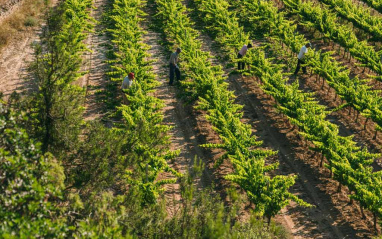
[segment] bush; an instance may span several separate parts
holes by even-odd
[[[27,27],[32,27],[37,26],[38,23],[38,19],[34,17],[32,17],[30,16],[26,18],[24,22],[24,25]]]
[[[5,25],[0,25],[0,48],[4,46],[9,43],[9,42],[11,38],[12,34],[14,34],[15,30],[10,28],[9,26]]]

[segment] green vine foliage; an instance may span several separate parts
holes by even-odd
[[[252,58],[253,66],[251,69],[252,74],[260,78],[263,83],[262,87],[265,92],[273,96],[278,103],[277,107],[282,113],[288,117],[292,124],[297,125],[301,134],[308,140],[312,141],[315,146],[314,150],[323,154],[330,163],[326,165],[333,173],[333,177],[342,185],[348,186],[351,191],[354,191],[361,205],[368,205],[367,208],[374,208],[375,216],[378,216],[379,206],[379,202],[370,200],[366,197],[361,196],[362,192],[358,190],[360,187],[369,189],[368,193],[375,195],[380,195],[380,172],[374,172],[370,165],[379,154],[368,153],[367,149],[362,149],[356,145],[351,136],[347,137],[339,136],[339,131],[337,126],[329,122],[325,119],[328,113],[323,106],[319,105],[312,99],[310,95],[299,90],[297,82],[291,85],[286,85],[281,72],[273,73],[274,69],[271,64],[266,64],[264,53],[260,51],[256,51],[257,57]],[[269,65],[269,68],[257,67],[262,66]]]
[[[40,144],[34,142],[28,135],[25,130],[18,125],[18,121],[22,120],[25,116],[10,109],[0,102],[0,183],[0,238],[34,238],[38,237],[43,238],[49,237],[64,238],[68,230],[64,220],[59,218],[60,213],[58,209],[55,205],[56,201],[62,198],[61,190],[63,189],[65,176],[62,168],[54,159],[51,155],[42,156]]]
[[[339,109],[347,106],[351,106],[360,112],[364,117],[372,119],[376,124],[376,132],[380,131],[382,123],[381,118],[382,113],[380,105],[381,99],[377,91],[373,90],[369,85],[369,81],[356,78],[351,78],[349,69],[343,66],[332,57],[330,52],[324,53],[311,49],[307,58],[306,63],[310,68],[312,73],[324,78],[327,82],[345,102]],[[300,47],[309,41],[301,34],[295,34],[297,25],[285,19],[282,12],[278,13],[277,8],[271,2],[249,0],[243,2],[243,5],[236,6],[240,9],[244,9],[240,12],[243,23],[249,25],[257,27],[247,27],[254,34],[264,27],[270,30],[265,34],[272,42],[273,49],[280,41],[282,46],[279,53],[286,56],[288,61],[292,55],[293,56],[299,52]],[[278,24],[271,24],[276,21]],[[258,19],[254,23],[253,19]],[[248,11],[243,10],[248,9]]]
[[[18,100],[11,99],[6,107],[1,101],[0,109],[0,238],[244,238],[287,238],[286,232],[273,223],[267,230],[254,218],[247,222],[240,222],[238,207],[242,202],[235,203],[237,196],[233,196],[232,203],[228,206],[211,190],[200,192],[194,188],[195,180],[189,175],[182,176],[168,166],[167,161],[175,157],[178,152],[168,150],[168,127],[162,126],[163,115],[160,113],[163,103],[152,96],[154,88],[158,84],[153,78],[150,67],[144,68],[151,63],[146,61],[145,46],[141,44],[141,35],[138,21],[130,19],[140,19],[144,3],[137,1],[115,1],[114,6],[118,11],[113,12],[114,16],[121,14],[123,21],[134,34],[129,35],[127,44],[138,43],[135,48],[119,48],[119,43],[115,45],[117,49],[116,55],[133,55],[127,59],[133,62],[137,59],[137,65],[131,64],[123,57],[112,64],[124,70],[116,79],[131,70],[142,68],[147,70],[140,73],[142,77],[126,93],[130,101],[129,105],[123,105],[119,108],[123,119],[116,127],[108,128],[97,122],[91,122],[81,125],[81,135],[69,131],[64,135],[73,137],[75,145],[60,150],[53,148],[61,144],[55,143],[46,148],[49,153],[44,153],[44,145],[30,138],[44,139],[41,135],[42,129],[31,129],[30,125],[35,124],[33,110],[25,112],[20,109]],[[160,180],[158,176],[166,171],[177,176],[181,186],[182,203],[176,205],[178,210],[172,215],[168,214],[162,192],[164,184],[175,180]],[[62,5],[56,14],[51,15],[50,24],[55,27],[55,32],[50,32],[52,38],[60,33],[61,25],[56,26],[53,22],[63,18],[60,14],[74,17],[73,12],[63,10]],[[73,8],[74,13],[85,18],[82,2],[67,1],[60,4],[80,4]],[[55,81],[52,87],[63,90],[70,89],[73,81]],[[45,61],[38,66],[56,66],[43,57],[48,51],[43,50],[44,43],[37,61]],[[56,124],[67,129],[77,124],[76,118],[69,118],[71,122]],[[74,94],[60,92],[60,97],[73,100]],[[124,34],[119,35],[116,30],[114,39],[124,39]],[[200,170],[204,166],[195,166],[194,170]],[[73,73],[65,79],[75,78]],[[121,31],[127,26],[121,24]]]
[[[265,158],[276,154],[276,152],[257,148],[262,144],[252,134],[250,125],[241,122],[242,112],[242,106],[234,103],[235,95],[227,89],[227,83],[222,81],[221,68],[211,66],[208,60],[209,54],[200,50],[201,43],[197,40],[188,18],[183,13],[187,10],[178,0],[158,0],[156,2],[158,11],[157,15],[162,22],[166,37],[170,42],[182,47],[182,66],[187,75],[187,80],[184,84],[186,93],[191,88],[194,94],[193,99],[199,99],[196,108],[207,112],[206,118],[213,125],[213,129],[218,133],[222,142],[218,144],[204,144],[203,147],[224,149],[225,153],[215,162],[218,167],[224,160],[229,159],[235,169],[233,173],[225,178],[236,183],[247,193],[249,200],[255,204],[260,215],[266,216],[269,220],[293,199],[302,205],[310,206],[288,192],[289,187],[294,184],[295,176],[275,177],[266,176],[266,172],[276,168],[276,165],[262,171],[261,166],[265,167]],[[249,38],[239,26],[236,17],[228,12],[228,4],[223,1],[200,1],[199,9],[201,9],[203,18],[209,25],[209,29],[214,31],[217,38],[226,44],[226,49],[232,59],[236,48],[248,40]],[[265,188],[261,186],[257,187],[256,181],[272,181],[272,186],[267,193],[261,193]],[[269,197],[272,189],[280,192],[281,197]],[[274,202],[279,206],[273,206]]]
[[[116,0],[113,5],[113,11],[111,17],[114,26],[110,31],[113,36],[113,42],[118,50],[115,53],[115,60],[109,61],[111,65],[112,70],[109,74],[114,77],[112,80],[116,81],[120,80],[130,72],[135,72],[136,79],[132,87],[125,91],[129,104],[119,107],[124,122],[116,130],[122,133],[126,131],[131,132],[128,142],[126,150],[132,153],[127,159],[134,167],[127,170],[125,176],[126,181],[136,187],[142,192],[143,202],[151,204],[155,203],[160,193],[164,190],[162,186],[165,184],[174,183],[177,178],[157,180],[160,173],[167,172],[177,177],[182,176],[167,164],[168,161],[175,158],[179,153],[179,151],[173,151],[168,148],[170,143],[168,133],[170,127],[162,124],[163,118],[163,114],[161,110],[164,105],[162,101],[152,95],[155,87],[159,85],[152,71],[151,61],[146,60],[151,56],[146,52],[150,47],[142,42],[142,36],[145,32],[140,28],[139,24],[144,14],[140,8],[144,6],[145,2],[137,0]]]
[[[367,4],[375,9],[381,13],[382,13],[382,1],[380,0],[364,0],[362,1],[367,3]]]
[[[324,37],[328,38],[336,42],[349,51],[355,58],[361,62],[360,66],[368,67],[378,74],[374,79],[381,80],[382,70],[382,63],[381,61],[382,51],[375,51],[372,46],[368,45],[367,41],[359,41],[351,28],[346,25],[339,24],[337,20],[337,15],[333,13],[328,9],[320,6],[314,6],[312,2],[303,2],[300,0],[283,0],[286,7],[293,13],[298,15],[301,20],[306,26],[315,28],[324,34]]]
[[[92,31],[94,19],[90,17],[91,0],[79,1],[81,0],[68,0],[59,5],[59,9],[50,13],[48,19],[47,30],[41,42],[41,45],[36,45],[35,60],[31,67],[34,76],[37,82],[38,90],[32,98],[33,104],[32,110],[30,110],[31,118],[36,118],[39,123],[32,125],[38,140],[42,142],[42,148],[43,152],[51,152],[58,156],[62,151],[73,151],[78,143],[78,136],[81,130],[83,109],[82,105],[84,100],[84,91],[81,87],[71,84],[86,72],[79,72],[82,65],[82,56],[84,52],[88,50],[84,42],[87,37],[89,32]]]
[[[355,195],[361,194],[358,199],[364,207],[370,209],[374,213],[375,223],[379,213],[379,202],[371,198],[377,198],[380,193],[379,184],[380,177],[379,173],[372,173],[372,167],[369,166],[378,155],[369,153],[366,149],[361,149],[357,147],[351,137],[339,137],[337,127],[329,123],[325,123],[325,118],[328,112],[313,99],[311,94],[307,94],[299,91],[297,83],[291,86],[285,85],[281,71],[282,67],[271,63],[269,60],[265,60],[264,53],[260,50],[256,50],[254,55],[250,53],[247,62],[251,64],[251,70],[243,73],[249,75],[256,76],[262,80],[264,91],[274,97],[278,103],[277,108],[288,117],[291,122],[299,127],[301,134],[307,139],[313,141],[316,146],[315,150],[324,154],[329,160],[329,165],[327,165],[333,172],[334,178],[342,184],[347,185],[351,191],[356,191]],[[275,8],[269,3],[258,1],[257,4],[254,2],[248,4],[248,9],[242,7],[240,13],[245,21],[261,20],[256,23],[261,27],[268,28],[272,37],[278,37],[277,40],[282,41],[292,49],[302,43],[298,42],[305,39],[302,36],[294,37],[290,34],[295,26],[291,26],[290,23],[284,20],[282,14],[276,15],[271,14]],[[338,65],[332,62],[330,58],[325,60],[325,53],[323,57],[316,62],[321,62],[323,70],[325,65],[330,68],[324,70],[327,77],[341,72],[341,68],[333,72],[333,68]],[[370,191],[364,192],[359,188],[360,184],[363,189],[367,185],[374,185],[373,189],[369,188]],[[351,84],[345,82],[340,86],[350,88]],[[276,26],[271,23],[269,23],[278,18],[278,25]],[[287,40],[287,35],[291,36],[292,42]],[[311,57],[308,64],[314,65]],[[344,92],[342,96],[349,95],[349,92]],[[331,82],[340,83],[338,79]],[[223,25],[222,29],[229,32]],[[267,19],[266,16],[268,16],[274,19]],[[257,29],[252,27],[254,33]],[[344,79],[349,79],[345,71],[346,78]],[[240,177],[234,179],[239,181]],[[264,11],[269,11],[265,15]],[[358,85],[353,85],[355,89]],[[319,51],[316,55],[321,54]],[[211,24],[210,20],[207,24]]]
[[[325,118],[328,112],[314,102],[309,94],[299,92],[297,84],[291,87],[284,86],[281,71],[281,67],[273,64],[266,60],[261,52],[257,52],[258,56],[250,60],[252,64],[251,73],[246,73],[262,78],[264,91],[274,96],[278,103],[277,108],[287,116],[290,121],[300,129],[300,134],[315,144],[314,150],[323,154],[330,161],[328,166],[333,172],[333,177],[340,182],[340,186],[345,185],[356,194],[349,197],[359,201],[361,205],[374,213],[375,225],[380,211],[379,201],[371,199],[379,197],[380,193],[380,173],[373,173],[370,165],[378,155],[369,153],[366,149],[357,148],[351,137],[340,137],[336,126],[327,122]],[[365,80],[350,79],[348,70],[341,66],[327,53],[312,50],[307,60],[312,72],[325,78],[330,86],[334,88],[339,95],[346,103],[339,107],[352,106],[359,111],[366,117],[373,119],[376,123],[376,130],[379,130],[381,113],[379,108],[380,97],[377,92],[372,91]],[[252,0],[248,0],[248,11],[241,11],[243,21],[248,23],[253,19],[257,18],[259,13],[268,12],[268,18],[263,17],[261,21],[256,23],[261,27],[265,25],[271,28],[271,39],[281,41],[291,49],[296,44],[291,44],[287,37],[291,30],[278,31],[269,24],[260,22],[267,22],[275,18],[280,19],[279,25],[281,29],[288,29],[289,23],[282,15],[271,15],[277,8],[270,3],[261,1],[254,5]],[[279,74],[274,70],[279,69]]]
[[[370,34],[370,40],[380,41],[382,34],[382,29],[381,31],[382,23],[382,18],[377,15],[372,15],[371,10],[359,4],[354,4],[354,2],[346,0],[324,0],[323,3],[327,4],[337,12],[342,17],[352,22],[355,26],[359,27],[365,31]]]
[[[25,120],[25,114],[17,113],[0,103],[0,182],[0,238],[7,238],[177,238],[288,238],[286,232],[278,226],[272,224],[269,230],[264,230],[263,225],[254,218],[250,221],[245,223],[238,220],[239,213],[238,209],[242,202],[237,200],[238,196],[232,195],[232,204],[227,206],[211,190],[200,192],[195,189],[194,175],[196,171],[200,174],[203,165],[195,165],[193,172],[182,177],[180,181],[181,186],[180,191],[184,200],[178,205],[178,209],[173,215],[169,216],[163,201],[153,204],[142,204],[144,192],[139,190],[129,190],[122,195],[114,192],[110,185],[102,190],[95,190],[85,197],[81,191],[90,189],[82,186],[77,194],[64,190],[64,178],[63,167],[49,154],[43,156],[39,144],[30,139],[24,129],[19,126],[18,122]],[[94,183],[103,183],[104,179],[100,177],[94,179]],[[93,156],[99,153],[94,152]]]

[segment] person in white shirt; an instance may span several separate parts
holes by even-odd
[[[169,62],[170,72],[170,80],[169,84],[172,85],[174,80],[174,73],[176,76],[178,82],[180,79],[180,72],[179,68],[177,64],[179,59],[179,54],[181,53],[181,49],[179,48],[177,48],[177,50],[171,54]]]
[[[300,69],[300,65],[305,63],[304,61],[305,55],[308,51],[308,47],[309,49],[311,46],[310,42],[309,44],[308,42],[307,44],[303,46],[300,50],[299,54],[298,55],[298,61],[296,69],[294,73],[294,75],[298,75],[296,74],[298,73]],[[302,67],[304,74],[308,73],[307,72],[306,67],[307,66]]]
[[[237,56],[238,60],[239,59],[243,58],[246,54],[248,50],[248,49],[252,48],[252,44],[250,43],[247,45],[243,45],[243,46],[239,52]],[[239,61],[238,62],[238,70],[244,70],[245,66],[245,62]]]
[[[132,84],[133,84],[133,80],[135,79],[135,74],[132,72],[130,72],[124,79],[122,83],[121,87],[123,94],[123,103],[127,105],[128,103],[128,101],[124,91],[125,90],[129,89]]]

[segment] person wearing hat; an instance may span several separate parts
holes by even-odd
[[[305,63],[304,61],[305,55],[308,51],[308,47],[309,49],[311,46],[310,42],[309,44],[308,42],[307,44],[303,46],[300,50],[299,54],[298,55],[298,61],[296,69],[294,73],[294,75],[298,75],[296,74],[298,73],[300,69],[300,65]],[[302,67],[304,74],[308,73],[307,72],[306,67],[307,66]]]
[[[240,50],[237,56],[238,60],[239,59],[243,58],[246,54],[248,50],[248,49],[252,48],[252,44],[251,43],[247,43],[249,44],[247,45],[244,44],[242,48]],[[238,61],[238,70],[244,70],[245,66],[245,62],[241,61]]]
[[[133,83],[134,78],[135,80],[135,76],[133,72],[130,72],[124,79],[122,83],[122,86],[121,86],[123,94],[123,102],[124,104],[128,104],[128,101],[126,96],[124,92],[124,90],[130,89],[129,88]]]
[[[179,59],[179,54],[181,53],[181,49],[179,48],[177,48],[176,51],[171,54],[169,63],[170,71],[170,80],[169,84],[172,85],[174,80],[174,73],[176,76],[178,82],[180,79],[180,72],[179,68],[177,64]]]

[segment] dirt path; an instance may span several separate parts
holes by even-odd
[[[294,155],[293,148],[289,141],[273,127],[269,126],[270,120],[261,112],[263,105],[255,103],[254,99],[250,98],[251,93],[246,91],[238,80],[236,75],[227,77],[233,69],[224,67],[224,75],[227,79],[230,90],[234,91],[237,98],[236,103],[244,105],[244,115],[242,119],[243,122],[252,125],[252,129],[254,133],[259,139],[264,141],[263,147],[274,150],[279,150],[278,161],[281,161],[281,170],[276,174],[289,174],[294,173],[300,175],[294,170],[282,170],[285,166],[285,161],[289,160],[293,160]],[[308,209],[302,208],[295,204],[294,204],[282,210],[280,214],[276,217],[277,221],[285,226],[290,233],[296,238],[337,238],[329,236],[338,235],[339,238],[343,238],[342,234],[335,229],[331,229],[330,224],[331,220],[325,220],[325,216],[321,214],[316,215],[312,209]],[[225,66],[228,63],[222,59],[225,59],[224,54],[221,54],[221,47],[203,31],[203,25],[199,24],[194,14],[195,27],[199,32],[203,32],[200,37],[203,50],[211,53],[214,57],[214,63],[220,63],[215,59],[221,59],[220,64]],[[292,192],[297,195],[301,196],[308,202],[315,205],[321,203],[317,199],[316,193],[309,188],[314,188],[306,185],[299,180],[292,188]],[[307,194],[314,195],[307,200]],[[188,7],[192,6],[192,3],[187,1]],[[321,221],[328,222],[326,225]],[[229,173],[229,169],[224,173]]]
[[[357,206],[349,205],[345,192],[336,193],[337,183],[333,180],[327,179],[328,172],[323,168],[317,168],[318,157],[308,149],[309,145],[305,145],[296,131],[292,130],[291,126],[287,120],[278,114],[273,106],[274,104],[252,79],[246,79],[237,77],[231,77],[231,85],[238,97],[239,102],[245,103],[244,116],[252,119],[252,123],[257,130],[256,134],[263,141],[265,146],[270,146],[279,152],[279,156],[280,168],[278,174],[296,174],[300,177],[292,188],[291,192],[297,195],[304,200],[314,205],[316,208],[308,209],[298,207],[293,204],[282,211],[277,219],[290,229],[295,238],[354,238],[361,236],[369,235],[368,228],[360,218],[360,212],[357,211]]]
[[[359,114],[357,121],[355,121],[356,115],[354,108],[351,106],[351,114],[349,114],[349,107],[347,107],[338,111],[334,112],[329,116],[328,120],[339,126],[340,135],[344,136],[355,135],[354,139],[358,144],[360,146],[368,148],[370,152],[379,153],[381,152],[382,136],[380,133],[374,139],[375,130],[374,123],[370,120],[366,121],[366,118]],[[316,81],[316,76],[299,76],[300,88],[307,92],[316,92],[316,96],[320,100],[320,104],[327,106],[330,109],[336,108],[342,104],[341,100],[336,94],[335,90],[330,87],[325,80]],[[357,62],[354,58],[347,60],[336,51],[333,55],[338,62],[350,69],[350,76],[353,77],[357,75],[362,79],[368,78],[367,73],[363,72],[361,68],[356,66]],[[324,52],[337,50],[338,46],[343,52],[343,48],[336,44],[326,44],[316,38],[314,34],[310,34],[305,30],[300,27],[300,33],[304,34],[304,36],[311,41],[317,50],[320,49]],[[377,170],[381,170],[382,166],[382,159],[378,158],[372,166]],[[380,89],[382,85],[374,80],[370,83],[373,89]],[[283,59],[284,61],[288,61],[290,59]],[[366,123],[367,127],[365,129],[364,127]]]
[[[354,108],[349,106],[328,115],[328,120],[333,123],[339,126],[339,134],[342,136],[354,135],[354,140],[359,146],[368,148],[369,152],[378,153],[382,152],[380,145],[382,144],[382,136],[379,132],[374,139],[375,131],[375,124],[370,120],[366,121],[366,118],[359,114],[357,121],[356,111]],[[335,90],[330,87],[325,80],[317,80],[315,76],[303,76],[298,80],[302,83],[300,85],[302,90],[306,92],[315,92],[316,97],[319,101],[319,103],[326,106],[330,109],[336,108],[342,104],[341,100],[336,94]],[[382,170],[382,158],[377,158],[373,165],[375,170]]]
[[[359,206],[354,204],[350,204],[347,196],[349,192],[346,188],[339,193],[336,189],[338,183],[334,180],[327,178],[327,170],[318,167],[319,157],[308,149],[313,146],[311,143],[305,144],[297,134],[287,130],[286,136],[288,140],[297,146],[297,151],[295,157],[305,164],[310,166],[311,174],[306,174],[305,178],[314,175],[321,181],[317,185],[315,181],[311,184],[320,189],[320,192],[326,193],[327,200],[332,201],[324,207],[326,208],[332,207],[337,209],[340,216],[334,214],[332,224],[347,225],[352,228],[354,234],[346,234],[352,230],[350,229],[340,232],[344,235],[363,236],[363,237],[372,235],[372,219],[369,214],[366,221],[361,219]],[[380,152],[379,138],[373,139],[372,126],[372,122],[368,122],[368,127],[364,131],[362,122],[365,122],[365,117],[359,116],[358,122],[355,122],[354,108],[352,114],[348,114],[349,108],[346,108],[328,115],[327,120],[339,126],[339,135],[344,136],[355,135],[354,139],[359,146],[368,148],[370,152]],[[325,80],[316,81],[316,76],[303,76],[298,78],[300,84],[300,88],[306,92],[315,92],[320,104],[327,106],[329,109],[337,107],[341,104],[341,100],[335,96],[335,90],[331,89]],[[280,115],[276,114],[274,108],[268,108],[266,114],[272,115],[272,119],[279,122],[275,124],[281,133],[286,129],[291,129],[292,127],[281,120]],[[268,97],[264,94],[256,83],[252,81],[242,81],[249,90],[261,95],[264,100]],[[373,166],[375,170],[381,170],[380,161],[382,159],[377,159]],[[297,169],[302,178],[301,171],[294,164],[288,163],[293,172]],[[271,101],[265,104],[272,105]],[[295,80],[293,76],[291,81]],[[325,196],[319,196],[320,199]],[[313,165],[317,165],[315,169]]]
[[[98,92],[106,87],[109,80],[106,73],[109,69],[107,62],[106,64],[107,57],[106,55],[108,51],[107,44],[109,40],[105,32],[106,28],[102,22],[102,18],[104,11],[108,4],[108,0],[95,0],[94,3],[95,8],[92,12],[92,17],[96,19],[98,22],[95,27],[94,33],[90,33],[87,43],[90,50],[84,57],[84,65],[83,70],[90,72],[76,82],[86,88],[86,100],[85,105],[86,109],[84,117],[87,121],[101,118],[103,115],[103,105],[98,98]]]
[[[14,39],[4,48],[0,51],[0,89],[4,94],[6,98],[14,91],[27,94],[31,91],[36,90],[36,86],[34,83],[32,76],[29,76],[28,67],[33,60],[34,49],[31,44],[40,42],[40,36],[45,25],[45,21],[44,23],[20,34]],[[12,14],[22,2],[23,1],[16,1],[10,1],[12,3],[7,12],[7,14]],[[58,0],[53,0],[51,6],[52,8],[58,4]],[[0,25],[1,23],[1,17],[0,19]]]
[[[306,201],[314,205],[316,208],[308,209],[299,207],[293,204],[282,210],[276,219],[287,227],[291,232],[295,238],[346,238],[367,237],[371,236],[369,228],[371,228],[370,220],[362,222],[358,205],[352,205],[348,203],[347,192],[343,191],[337,194],[337,183],[333,180],[327,178],[327,169],[317,167],[317,160],[318,156],[308,149],[310,145],[305,143],[285,118],[276,113],[274,106],[274,102],[269,100],[269,97],[260,89],[258,84],[255,84],[253,79],[242,78],[237,75],[229,76],[230,89],[234,91],[237,97],[237,102],[244,105],[244,114],[243,121],[251,124],[255,134],[264,142],[264,146],[279,151],[279,155],[280,168],[276,174],[298,174],[299,178],[291,191]],[[203,40],[204,48],[212,52],[213,55],[218,55],[220,51],[215,45],[212,40],[203,35]]]
[[[13,12],[21,5],[22,1],[23,0],[5,0],[5,3],[4,0],[2,1],[0,1],[0,23],[8,16]]]
[[[0,56],[0,89],[6,97],[10,95],[13,91],[21,92],[24,91],[28,91],[34,88],[32,78],[28,76],[28,72],[27,68],[30,63],[33,59],[33,49],[31,45],[34,42],[39,42],[39,34],[42,32],[39,30],[35,30],[34,32],[29,34],[25,35],[22,40],[11,42],[7,48],[3,50]]]
[[[303,35],[312,45],[316,50],[321,50],[324,52],[333,51],[334,53],[332,55],[336,61],[340,63],[349,69],[350,69],[350,77],[354,77],[357,76],[361,79],[369,79],[373,76],[378,75],[374,72],[370,71],[370,68],[366,67],[362,67],[358,66],[360,62],[352,56],[350,58],[347,51],[345,55],[345,48],[341,46],[333,40],[329,39],[329,44],[320,38],[322,38],[320,31],[315,28],[314,34],[312,33],[300,24],[298,24],[297,31],[298,33]],[[289,12],[289,11],[285,9],[284,3],[280,0],[273,0],[275,4],[279,9],[280,11]],[[370,83],[374,89],[382,89],[382,85],[375,80],[373,78]],[[287,14],[285,17],[286,19],[294,21],[296,20],[296,14]]]
[[[195,158],[201,159],[204,163],[208,162],[207,154],[204,149],[200,148],[199,144],[204,143],[200,136],[197,123],[195,119],[193,110],[190,105],[185,105],[181,100],[177,98],[178,91],[175,86],[168,86],[169,76],[167,64],[170,53],[164,47],[159,44],[162,40],[160,34],[154,31],[147,26],[143,26],[148,33],[144,35],[144,42],[150,46],[149,53],[156,62],[152,63],[154,72],[161,85],[156,89],[155,96],[164,101],[165,105],[163,109],[164,119],[164,123],[173,127],[170,131],[171,141],[171,149],[176,150],[180,149],[180,155],[174,161],[171,166],[180,172],[185,173],[193,166]],[[165,195],[169,214],[174,215],[178,209],[177,205],[180,200],[180,185],[178,183],[174,184],[166,185],[166,191]],[[210,185],[214,177],[208,169],[204,169],[202,178],[198,179],[197,188],[200,189]],[[146,22],[150,23],[152,20],[149,15]],[[146,12],[151,12],[151,9],[146,9]],[[168,175],[163,176],[168,177]]]

